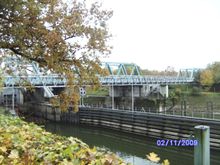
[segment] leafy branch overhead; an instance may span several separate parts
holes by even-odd
[[[71,81],[78,80],[79,84],[85,81],[89,81],[95,85],[97,82],[97,78],[93,75],[103,72],[99,66],[99,57],[109,55],[111,48],[107,43],[111,36],[108,31],[107,22],[111,17],[113,13],[102,8],[101,4],[88,2],[85,0],[62,1],[58,0],[7,0],[0,0],[0,50],[9,55],[15,55],[22,58],[39,63],[40,67],[68,76]]]

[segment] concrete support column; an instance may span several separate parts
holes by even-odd
[[[13,83],[12,90],[12,109],[14,112],[15,106],[15,92],[14,85]]]
[[[160,88],[160,93],[167,98],[168,98],[169,94],[168,87],[168,85],[161,85]]]
[[[112,83],[112,109],[114,109],[114,87]]]
[[[131,108],[133,113],[134,109],[134,92],[133,83],[131,87],[131,93],[132,101],[131,105],[132,104]]]

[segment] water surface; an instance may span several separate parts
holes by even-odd
[[[72,136],[76,137],[80,139],[91,147],[95,146],[102,147],[115,153],[121,157],[128,162],[130,162],[135,165],[149,165],[148,161],[145,159],[147,153],[154,152],[158,154],[162,160],[167,159],[170,161],[171,165],[193,165],[193,147],[158,147],[156,144],[156,139],[149,138],[135,135],[132,135],[128,133],[123,133],[119,131],[115,131],[103,128],[99,128],[91,126],[80,125],[76,125],[61,123],[56,123],[50,122],[45,125],[46,130],[60,135],[68,136]],[[211,151],[211,165],[220,165],[220,152],[216,152]]]

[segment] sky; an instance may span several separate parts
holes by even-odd
[[[114,12],[113,16],[109,22],[109,29],[113,36],[110,42],[113,46],[112,54],[107,58],[101,59],[102,61],[115,62],[135,63],[143,69],[158,70],[164,70],[169,66],[173,67],[177,70],[184,68],[205,68],[209,64],[215,61],[220,61],[220,0],[101,0],[103,4],[104,8],[110,9]]]

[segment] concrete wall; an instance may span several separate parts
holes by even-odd
[[[0,100],[1,104],[7,105],[11,105],[12,103],[12,99],[13,89],[14,91],[14,96],[15,100],[14,100],[15,102],[13,103],[18,104],[23,104],[24,100],[23,93],[22,94],[22,89],[16,88],[15,89],[11,88],[7,88],[3,89],[0,93]]]
[[[212,120],[204,119],[203,120],[196,118],[175,116],[169,115],[160,115],[153,113],[139,112],[135,112],[119,110],[104,109],[90,108],[80,108],[79,112],[76,113],[70,110],[70,111],[64,113],[60,112],[58,108],[53,108],[48,104],[35,104],[28,104],[20,110],[30,113],[33,113],[34,115],[54,121],[61,122],[66,122],[80,124],[85,124],[99,126],[131,133],[149,137],[168,139],[186,139],[191,138],[193,134],[194,126],[201,125],[205,125],[210,126],[210,140],[211,148],[220,150],[220,139],[219,141],[220,133],[220,122]]]
[[[23,113],[28,115],[28,114],[49,120],[57,122],[62,122],[75,123],[79,123],[79,115],[77,112],[73,112],[73,108],[72,110],[71,106],[67,112],[63,112],[57,107],[53,107],[49,104],[31,103],[26,103],[24,104],[19,106],[19,111]]]

